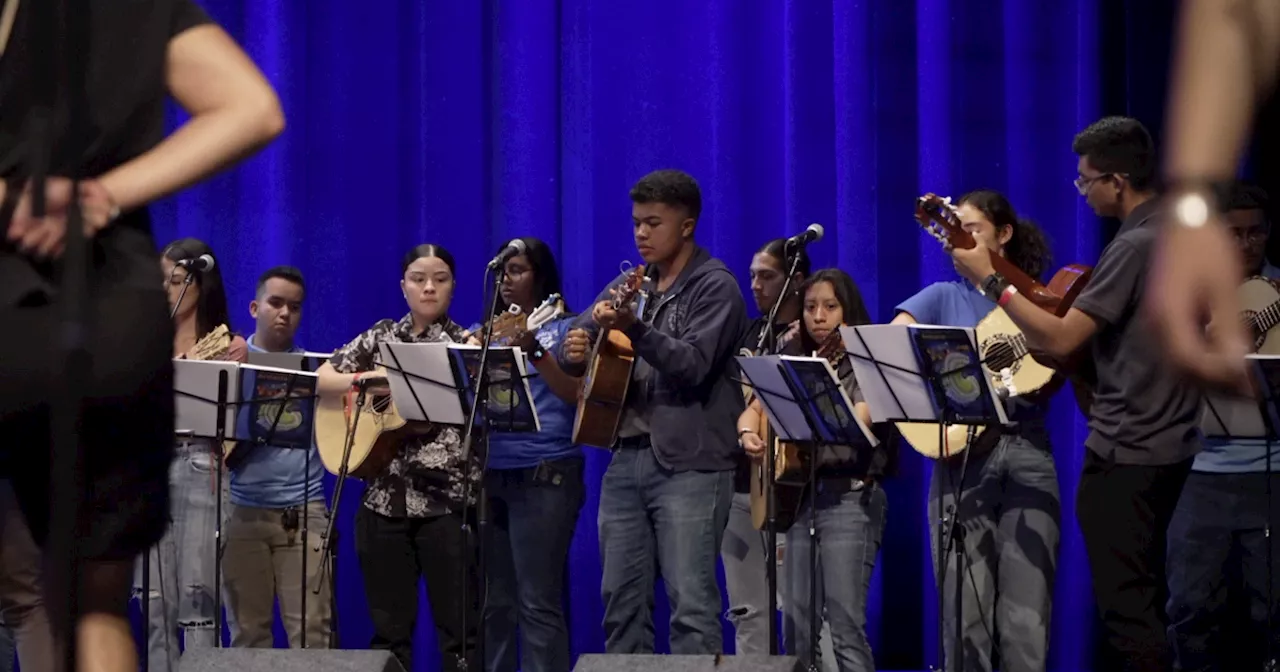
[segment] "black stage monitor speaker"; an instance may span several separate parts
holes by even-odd
[[[585,654],[579,657],[573,672],[799,672],[801,666],[798,658],[790,656],[746,655],[741,656],[729,655],[720,656],[708,655],[636,655]]]
[[[179,672],[405,672],[397,659],[387,651],[303,649],[189,649],[180,657]]]

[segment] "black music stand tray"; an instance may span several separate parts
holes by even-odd
[[[1242,440],[1262,440],[1266,445],[1264,471],[1267,512],[1264,537],[1267,541],[1267,659],[1263,669],[1270,671],[1277,669],[1272,613],[1274,604],[1272,532],[1274,525],[1274,510],[1271,487],[1273,447],[1280,437],[1280,407],[1276,406],[1280,398],[1280,357],[1249,355],[1246,360],[1256,393],[1256,398],[1226,396],[1211,392],[1204,395],[1204,409],[1201,416],[1200,429],[1205,439]]]
[[[963,578],[967,570],[963,528],[960,522],[960,513],[969,458],[977,427],[998,427],[1008,422],[1002,402],[990,384],[991,371],[982,364],[973,329],[919,325],[865,325],[841,328],[844,342],[872,415],[873,422],[922,423],[938,425],[940,446],[946,446],[946,427],[961,424],[972,426],[961,461],[960,483],[953,485],[954,505],[948,509],[943,508],[942,473],[948,465],[935,465],[938,514],[936,568],[938,584],[938,671],[946,672],[945,594],[946,558],[954,546],[956,563],[954,609],[955,626],[953,653],[959,657],[954,669],[963,671]],[[960,340],[961,331],[966,336],[972,356],[966,364],[953,364],[945,359],[934,360],[925,352],[913,330]],[[974,413],[973,399],[962,404],[954,396],[957,377],[963,377],[975,400],[991,399],[987,412]]]
[[[870,448],[878,442],[854,412],[854,405],[828,362],[820,358],[771,355],[759,357],[739,357],[738,362],[748,385],[754,389],[779,440],[796,445],[808,452],[808,482],[806,486],[809,509],[810,571],[808,620],[810,652],[805,669],[816,672],[820,650],[821,612],[817,603],[817,577],[820,540],[816,528],[816,499],[821,446],[832,444]],[[776,454],[767,447],[765,459],[776,459]],[[818,373],[818,365],[825,369],[820,375],[804,376]],[[823,389],[815,389],[815,384],[821,384]]]

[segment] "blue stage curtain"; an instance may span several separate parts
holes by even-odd
[[[817,267],[838,266],[853,274],[875,319],[888,321],[895,305],[930,282],[955,279],[950,259],[912,220],[914,197],[929,191],[953,195],[984,186],[1005,191],[1023,216],[1038,220],[1052,238],[1056,265],[1097,260],[1104,230],[1074,190],[1073,135],[1101,115],[1100,0],[650,0],[642,2],[579,0],[464,1],[202,0],[208,10],[247,49],[279,91],[288,117],[288,131],[270,149],[235,170],[154,207],[158,242],[189,234],[211,242],[227,275],[235,329],[252,330],[247,310],[257,275],[272,264],[291,263],[305,271],[310,289],[299,338],[309,350],[334,349],[377,320],[406,312],[398,287],[401,255],[418,242],[442,243],[459,259],[458,289],[451,314],[465,325],[480,316],[482,264],[509,238],[531,234],[549,242],[559,257],[569,301],[581,311],[624,260],[638,261],[631,238],[627,190],[642,175],[657,168],[683,168],[701,181],[705,205],[696,236],[746,282],[749,257],[764,241],[822,223],[827,236],[811,248]],[[922,669],[937,658],[936,596],[927,539],[935,530],[925,513],[930,464],[909,452],[889,489],[890,514],[870,605],[871,638],[882,669]],[[1064,394],[1053,403],[1051,419],[1063,498],[1062,541],[1051,642],[1053,670],[1084,670],[1091,664],[1093,609],[1087,565],[1073,511],[1086,429],[1072,401]],[[589,491],[571,556],[571,628],[575,653],[603,650],[595,506],[607,453],[589,449]],[[341,639],[344,647],[366,647],[372,631],[349,533],[339,555]],[[418,669],[434,669],[434,637],[423,611]],[[344,490],[339,530],[348,531],[361,489]],[[666,599],[659,597],[658,640],[665,650]],[[732,651],[732,629],[725,624],[726,649]]]

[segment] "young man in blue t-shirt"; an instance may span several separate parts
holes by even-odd
[[[964,651],[954,650],[955,559],[948,556],[940,585],[946,605],[942,613],[946,636],[944,642],[948,670],[989,672],[998,650],[1001,669],[1011,672],[1043,672],[1046,668],[1049,624],[1059,538],[1060,501],[1056,470],[1043,420],[1044,408],[1016,399],[1010,402],[1011,426],[989,429],[973,441],[966,468],[961,454],[938,464],[928,501],[930,521],[939,520],[937,488],[942,487],[943,511],[955,506],[957,490],[962,492],[958,515],[965,532],[966,571],[962,603]],[[956,211],[965,229],[984,247],[1004,257],[1037,281],[1051,259],[1046,239],[1037,225],[1019,218],[1006,198],[998,192],[980,189],[959,199]],[[897,306],[893,324],[927,324],[973,328],[998,306],[969,282],[951,281],[932,284]],[[936,535],[930,535],[936,555]]]
[[[279,609],[290,647],[328,648],[331,621],[329,575],[321,572],[321,536],[328,520],[323,484],[324,466],[312,447],[309,459],[305,448],[240,445],[237,449],[246,453],[231,456],[230,499],[225,528],[224,577],[234,647],[273,648],[273,603],[279,598]],[[296,268],[283,266],[270,269],[261,275],[250,311],[256,322],[255,332],[247,341],[250,352],[304,352],[294,342],[306,293],[304,278]],[[306,630],[302,629],[303,557],[306,563]],[[306,537],[301,536],[306,515]]]
[[[1180,670],[1227,669],[1229,660],[1243,669],[1263,669],[1265,654],[1267,617],[1269,606],[1267,553],[1268,493],[1266,479],[1267,444],[1261,440],[1240,439],[1230,440],[1205,440],[1203,450],[1196,456],[1170,525],[1167,566],[1170,597],[1168,610],[1175,657]],[[1267,194],[1256,186],[1236,185],[1226,206],[1225,225],[1237,241],[1246,275],[1280,279],[1280,270],[1267,262],[1264,256],[1271,225],[1266,215]],[[1248,609],[1232,619],[1227,612],[1228,596],[1243,588],[1241,606]],[[1279,455],[1271,457],[1272,489],[1280,494]],[[1250,628],[1228,630],[1219,626],[1225,622],[1248,623]],[[1223,635],[1241,634],[1234,647]]]

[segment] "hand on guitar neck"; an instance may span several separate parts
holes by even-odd
[[[592,320],[603,329],[613,329],[624,331],[632,325],[636,319],[634,312],[634,303],[626,302],[615,306],[616,301],[611,300],[598,302],[592,309]],[[619,291],[615,289],[610,292],[616,297]]]
[[[381,370],[376,370],[357,374],[353,380],[353,387],[357,390],[364,391],[368,398],[373,398],[386,397],[391,394],[388,380],[385,371]]]

